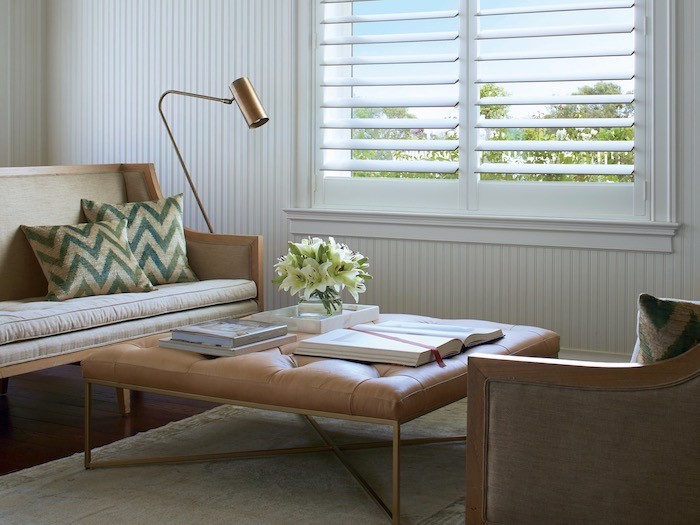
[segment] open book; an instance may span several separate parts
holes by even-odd
[[[503,337],[502,331],[497,328],[472,328],[457,326],[407,322],[391,321],[377,324],[361,324],[349,329],[336,330],[300,341],[294,354],[384,363],[389,363],[410,366],[418,366],[460,353],[464,347],[469,347]]]

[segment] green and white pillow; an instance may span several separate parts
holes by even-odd
[[[153,290],[153,286],[139,265],[129,245],[126,219],[85,224],[58,226],[20,226],[33,250],[48,281],[48,300],[62,300],[86,296],[111,294],[123,292],[141,292]]]
[[[153,285],[196,281],[197,278],[189,265],[186,253],[186,245],[182,217],[183,194],[159,200],[118,204],[108,204],[82,199],[81,203],[83,211],[88,221],[93,222],[125,218],[128,222],[128,236],[131,248],[141,267]]]
[[[663,299],[659,299],[647,294],[642,294],[639,298],[638,337],[638,344],[633,361],[646,364],[675,357],[700,344],[700,303]]]

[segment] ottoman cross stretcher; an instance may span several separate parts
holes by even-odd
[[[369,495],[387,514],[395,525],[400,523],[400,450],[406,445],[464,440],[465,436],[401,440],[401,425],[463,398],[467,395],[467,357],[471,352],[548,357],[556,357],[559,350],[559,335],[543,328],[469,320],[443,320],[420,316],[382,315],[379,321],[397,320],[482,327],[497,327],[503,330],[505,338],[446,359],[444,369],[433,363],[414,368],[392,365],[364,363],[293,355],[295,344],[242,356],[211,359],[196,353],[158,347],[158,341],[164,333],[105,347],[81,362],[85,384],[85,469],[108,467],[252,457],[327,451],[333,452]],[[122,460],[93,460],[90,445],[91,389],[93,384],[149,392],[303,415],[324,441],[322,446]],[[350,464],[343,449],[392,447],[392,503],[388,506]],[[343,419],[390,426],[394,437],[391,441],[336,445],[316,420],[315,416]]]

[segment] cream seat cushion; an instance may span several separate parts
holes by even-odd
[[[138,319],[198,308],[205,306],[237,302],[255,298],[257,293],[255,283],[249,280],[233,279],[227,280],[220,279],[185,283],[179,283],[159,286],[156,290],[148,293],[126,293],[110,295],[75,298],[61,302],[46,301],[42,299],[30,299],[0,302],[0,345],[21,341],[40,338]]]

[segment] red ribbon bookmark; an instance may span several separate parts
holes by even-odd
[[[442,368],[446,367],[442,357],[438,350],[435,346],[425,344],[388,335],[384,333],[367,330],[359,329],[352,327],[348,329],[369,334],[387,339],[405,343],[420,347],[431,350],[434,358],[438,365]]]

